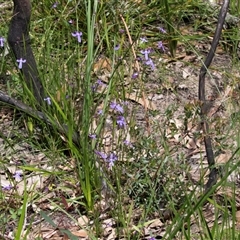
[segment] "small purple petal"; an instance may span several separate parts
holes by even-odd
[[[151,51],[152,50],[147,49],[145,50],[141,50],[140,52],[145,56],[145,60],[148,60],[149,58],[149,56],[148,56]]]
[[[13,187],[9,184],[10,185],[2,186],[2,190],[6,191],[10,191]]]
[[[163,51],[164,53],[165,51],[165,49],[163,44],[161,40],[160,42],[159,40],[157,48]]]
[[[123,141],[123,142],[126,146],[133,147],[132,143],[130,141],[126,140]]]
[[[1,37],[0,38],[0,47],[4,47],[5,38]]]
[[[110,108],[118,112],[123,114],[124,112],[124,111],[123,107],[119,104],[117,104],[117,103],[113,101],[113,102],[110,103]]]
[[[103,159],[105,159],[105,161],[108,157],[107,154],[104,153],[96,150],[94,151],[96,155],[97,155]]]
[[[45,99],[44,97],[44,101],[46,101],[48,105],[51,105],[51,98],[50,97],[46,97]]]
[[[161,27],[158,27],[159,31],[165,34],[166,34],[166,30]]]
[[[142,61],[143,60],[142,57],[138,56],[136,58],[137,61]]]
[[[113,109],[115,109],[117,104],[115,101],[112,101],[110,104],[110,108]]]
[[[21,69],[22,69],[23,63],[26,63],[26,59],[24,59],[21,58],[16,60],[18,63],[18,68]]]
[[[106,86],[106,84],[99,79],[96,81],[97,82],[93,84],[91,88],[92,88],[92,91],[96,91],[99,85],[100,86]]]
[[[114,163],[117,159],[118,161],[118,158],[116,154],[112,153],[111,152],[108,158],[108,166],[111,171],[113,166],[114,166]]]
[[[97,84],[93,84],[91,87],[91,88],[94,93],[97,89]]]
[[[114,50],[116,51],[120,49],[120,45],[118,43],[116,46],[115,44]]]
[[[13,174],[13,178],[14,177],[16,181],[21,181],[22,179],[22,170],[18,170]]]
[[[59,4],[60,3],[56,2],[52,5],[52,8],[56,8]]]
[[[103,114],[103,110],[101,109],[100,108],[97,112],[97,115],[102,115]]]
[[[89,138],[94,139],[96,139],[96,134],[89,134]]]
[[[108,158],[109,163],[110,162],[115,161],[118,159],[117,155],[113,153],[110,153],[109,157]]]
[[[99,85],[105,85],[105,83],[103,83],[99,78],[96,83]]]
[[[99,79],[96,81],[96,84],[99,86],[106,86],[106,84]]]
[[[72,36],[77,38],[79,43],[81,43],[82,39],[81,40],[82,32],[77,32],[77,31],[73,33],[72,32]]]
[[[133,73],[132,78],[133,79],[134,79],[138,78],[139,74],[140,73],[137,72]]]
[[[145,62],[146,65],[150,65],[153,71],[155,68],[155,66],[152,60],[152,59],[149,58],[148,61]]]
[[[140,37],[140,43],[145,43],[149,41],[144,37]]]
[[[116,121],[119,127],[125,127],[126,126],[126,122],[124,116],[118,116],[117,119],[117,121]]]
[[[69,24],[73,24],[73,20],[70,19],[68,22]]]

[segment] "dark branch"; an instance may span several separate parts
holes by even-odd
[[[8,36],[8,41],[16,59],[26,59],[26,63],[24,63],[22,68],[22,72],[27,84],[28,88],[32,91],[34,96],[40,105],[43,102],[44,90],[41,82],[39,76],[35,59],[31,48],[30,41],[29,31],[31,11],[31,7],[30,0],[13,0],[14,6],[13,16],[11,20]]]
[[[205,87],[205,76],[210,65],[213,59],[221,34],[223,26],[226,16],[229,5],[229,0],[225,0],[221,8],[216,29],[214,36],[209,53],[208,54],[205,61],[200,70],[199,81],[199,100],[201,103],[201,113],[202,127],[204,136],[204,140],[207,158],[208,163],[210,171],[209,178],[207,183],[205,187],[205,191],[206,191],[210,190],[213,185],[216,184],[217,180],[217,170],[215,166],[215,162],[213,150],[211,140],[211,138],[209,134],[209,128],[208,123],[206,119],[206,113],[207,106],[206,108]]]

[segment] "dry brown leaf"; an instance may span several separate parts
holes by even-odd
[[[68,236],[64,233],[62,240],[69,240]]]
[[[106,71],[111,72],[112,70],[112,63],[110,59],[106,57],[104,58],[102,58],[97,61],[98,62],[94,64],[93,69],[94,73],[96,74],[103,70],[108,70]]]
[[[71,231],[72,234],[79,237],[84,238],[82,237],[87,237],[88,235],[87,231],[83,229],[82,229],[78,231]]]
[[[55,230],[49,229],[49,231],[47,231],[44,233],[42,233],[43,240],[44,239],[52,239],[53,235],[54,235],[59,231]]]
[[[217,164],[224,164],[228,162],[232,155],[230,151],[223,153],[217,156],[215,160]]]
[[[78,217],[78,221],[79,225],[83,227],[88,225],[89,221],[89,220],[86,215],[81,216],[79,219]]]
[[[236,214],[236,221],[239,225],[240,223],[240,211],[237,211]]]
[[[116,229],[112,229],[112,231],[109,236],[108,236],[106,240],[115,240],[117,235],[116,234]]]
[[[183,60],[184,61],[189,62],[187,63],[191,62],[194,62],[197,58],[197,56],[195,55],[186,55]]]
[[[239,231],[240,227],[240,211],[237,211],[236,214],[235,218],[236,216],[236,227]]]
[[[126,99],[129,99],[138,103],[144,107],[146,103],[146,107],[151,110],[155,110],[157,109],[155,104],[151,101],[150,101],[147,99],[143,100],[143,98],[142,97],[138,97],[138,94],[136,93],[129,93],[131,94],[126,94]]]
[[[153,222],[147,227],[152,228],[160,227],[164,225],[161,221],[160,219],[155,219],[154,222]]]

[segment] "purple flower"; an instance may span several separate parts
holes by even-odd
[[[155,237],[151,237],[147,240],[156,240],[156,238]]]
[[[126,126],[126,122],[124,116],[118,116],[117,119],[117,121],[116,121],[119,127],[125,127]]]
[[[89,138],[94,139],[96,139],[96,134],[89,134],[89,136],[88,134]]]
[[[93,84],[91,87],[92,91],[95,92],[96,91],[98,86],[96,85],[98,84]]]
[[[1,37],[0,38],[0,47],[4,47],[5,38]]]
[[[99,86],[104,85],[106,84],[102,82],[101,79],[98,79],[96,82],[96,84],[101,85]]]
[[[133,146],[131,142],[127,140],[124,140],[123,143],[127,146],[131,147],[132,149]]]
[[[59,4],[60,3],[56,2],[52,5],[52,8],[56,8]]]
[[[116,154],[112,153],[111,152],[107,160],[109,165],[108,166],[111,171],[112,169],[113,165],[114,167],[114,163],[117,159],[118,161],[118,158]]]
[[[163,51],[164,53],[165,49],[165,48],[161,40],[160,42],[159,40],[157,48]]]
[[[122,35],[125,31],[124,29],[120,29],[119,31]]]
[[[6,191],[10,191],[13,187],[9,184],[10,185],[2,186],[2,190]]]
[[[51,98],[50,97],[46,97],[45,99],[44,97],[44,101],[46,101],[48,105],[51,105]]]
[[[106,161],[108,164],[109,169],[112,170],[113,165],[114,167],[114,162],[118,159],[117,155],[113,153],[110,153],[109,156],[106,154],[102,152],[96,150],[94,151],[96,155],[97,155]]]
[[[150,65],[153,71],[155,68],[155,66],[151,58],[149,58],[148,61],[145,62],[146,65]]]
[[[141,45],[143,43],[145,43],[149,41],[144,37],[140,37],[140,41]]]
[[[102,115],[103,114],[103,110],[101,109],[100,108],[97,112],[97,115]]]
[[[91,88],[94,93],[97,89],[98,85],[97,84],[93,84],[91,87]]]
[[[23,62],[24,64],[26,61],[26,59],[19,58],[21,59],[17,59],[18,64],[18,68],[21,69],[22,69]]]
[[[149,50],[148,49],[144,50],[139,51],[141,52],[145,57],[146,62],[149,58],[148,54],[152,51]]]
[[[79,43],[81,43],[82,39],[81,40],[82,32],[77,32],[77,31],[73,33],[72,32],[72,36],[77,38]]]
[[[14,177],[17,182],[18,180],[18,182],[22,180],[22,170],[18,170],[13,174],[13,178]]]
[[[165,34],[166,32],[166,30],[161,27],[158,27],[159,31]]]
[[[73,24],[73,20],[70,19],[68,22],[69,24]]]
[[[96,91],[97,87],[99,86],[103,86],[107,85],[100,80],[100,79],[98,79],[95,84],[93,84],[91,88],[92,88],[92,91]]]
[[[110,104],[110,108],[117,111],[118,112],[123,114],[124,112],[124,111],[123,107],[119,104],[118,104],[114,101],[113,100]]]
[[[104,153],[96,150],[94,151],[96,155],[97,155],[103,159],[106,160],[108,156],[106,156],[108,155]]]
[[[138,78],[139,74],[140,73],[136,72],[134,73],[133,73],[131,78],[134,79]]]
[[[114,50],[116,51],[120,49],[120,45],[118,43],[116,46],[115,44]]]

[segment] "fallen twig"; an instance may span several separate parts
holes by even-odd
[[[16,108],[20,111],[25,113],[30,116],[36,119],[41,120],[52,128],[57,129],[58,132],[68,137],[68,126],[59,124],[55,121],[53,122],[47,115],[40,111],[34,109],[18,100],[15,99],[11,97],[2,91],[0,91],[0,102],[3,102],[11,106]],[[80,142],[80,137],[79,135],[75,130],[72,134],[72,139],[73,143],[79,146]]]

